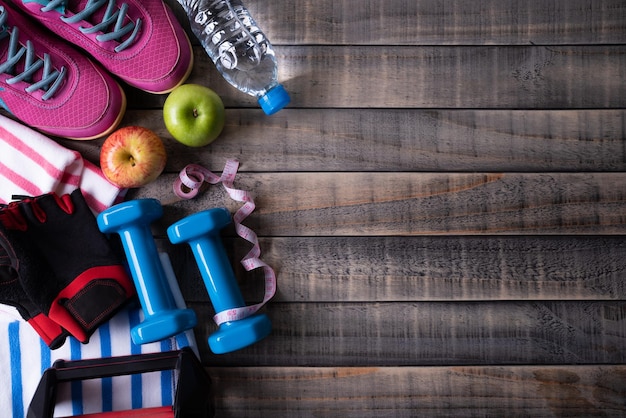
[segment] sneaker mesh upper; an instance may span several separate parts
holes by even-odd
[[[0,105],[16,118],[36,129],[52,135],[78,139],[88,139],[102,136],[112,131],[120,121],[125,110],[125,96],[119,85],[107,74],[90,60],[68,45],[44,32],[39,30],[37,26],[3,0],[0,0],[0,19],[3,23],[0,30],[0,53],[0,66],[9,59],[9,48],[11,36],[17,37],[18,47],[25,50],[31,47],[35,59],[40,60],[46,59],[53,68],[47,71],[65,71],[60,87],[48,98],[44,97],[47,88],[28,91],[31,86],[42,78],[44,71],[43,65],[31,77],[15,82],[11,81],[28,66],[26,62],[26,52],[22,53],[19,62],[0,74]]]
[[[185,80],[192,68],[193,58],[190,42],[184,31],[170,9],[160,0],[13,0],[15,4],[58,35],[88,52],[94,60],[132,86],[154,93],[162,93],[170,91]],[[115,29],[116,25],[120,27],[140,25],[133,42],[119,52],[118,47],[131,36],[132,31],[117,39],[106,40],[107,34]],[[116,17],[95,31],[91,30],[95,25],[99,25],[107,14]]]

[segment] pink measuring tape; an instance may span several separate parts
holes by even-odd
[[[255,210],[255,204],[251,194],[247,191],[234,188],[234,181],[239,165],[238,160],[228,159],[220,177],[207,169],[197,164],[189,164],[182,170],[173,185],[173,192],[182,199],[190,199],[196,196],[204,182],[215,185],[221,182],[230,197],[234,200],[244,204],[233,215],[236,234],[252,244],[253,248],[242,258],[241,263],[244,268],[249,271],[259,268],[263,268],[265,280],[265,294],[262,302],[258,304],[230,309],[215,314],[213,320],[219,325],[225,322],[243,319],[255,313],[273,297],[276,291],[276,277],[273,269],[260,259],[261,251],[258,238],[255,232],[241,223]]]

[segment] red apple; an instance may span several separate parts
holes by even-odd
[[[112,133],[103,143],[100,154],[100,165],[103,172],[110,182],[122,188],[134,188],[143,186],[153,181],[161,174],[165,167],[167,157],[165,148],[161,139],[156,133],[149,129],[137,126],[127,126],[119,129]]]

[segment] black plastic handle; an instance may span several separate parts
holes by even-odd
[[[44,372],[28,409],[27,418],[52,418],[56,401],[56,390],[59,383],[124,375],[146,373],[150,372],[176,369],[178,378],[173,409],[175,418],[209,418],[214,416],[214,409],[210,399],[210,378],[193,352],[188,347],[177,351],[114,357],[98,359],[69,361],[59,360]]]

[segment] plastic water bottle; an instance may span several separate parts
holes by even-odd
[[[183,7],[189,19],[191,29],[224,78],[232,85],[244,93],[257,97],[259,104],[266,114],[270,115],[276,113],[289,103],[290,99],[289,95],[282,85],[278,83],[276,58],[271,43],[255,22],[241,0],[178,0]]]

